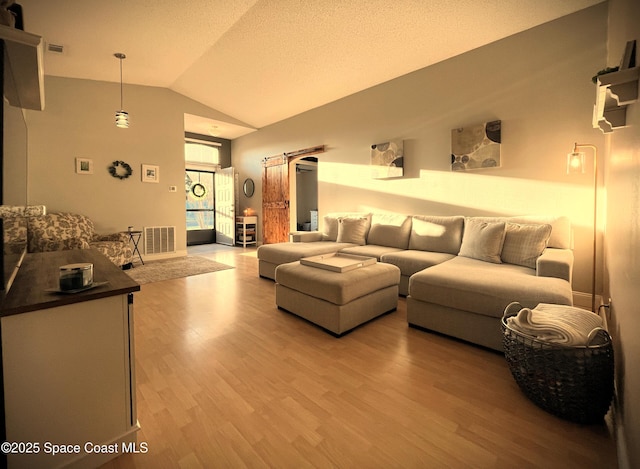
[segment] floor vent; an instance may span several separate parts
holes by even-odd
[[[157,226],[155,227],[144,227],[144,236],[145,242],[144,247],[145,254],[153,254],[173,252],[176,252],[175,239],[175,226]]]

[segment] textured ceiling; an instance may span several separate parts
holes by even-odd
[[[45,73],[49,75],[119,82],[119,68],[113,52],[126,53],[124,82],[169,88],[230,116],[250,127],[262,127],[535,26],[596,4],[603,0],[231,0],[17,0],[23,7],[26,31],[44,36],[45,42],[64,46],[64,54],[45,53]],[[218,136],[232,138],[246,132],[242,127],[216,122]],[[199,131],[199,119],[191,117],[188,130]]]

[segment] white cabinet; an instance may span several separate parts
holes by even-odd
[[[96,251],[93,257],[84,257],[91,250],[76,250],[57,253],[28,254],[8,295],[9,308],[4,309],[1,320],[3,389],[4,397],[6,442],[29,445],[7,455],[7,468],[96,467],[124,453],[139,450],[136,433],[139,428],[136,409],[133,291],[139,290],[139,286]],[[57,295],[45,292],[57,274],[58,266],[68,260],[94,262],[94,280],[109,281],[107,285],[73,295]],[[33,282],[31,288],[38,301],[25,305],[22,288],[29,279]],[[65,445],[66,452],[53,455],[54,445]],[[73,253],[71,257],[60,257],[60,253]],[[22,455],[24,449],[32,451]]]
[[[5,87],[6,99],[13,106],[40,111],[44,109],[44,78],[43,55],[43,41],[42,37],[20,30],[6,26],[0,24],[0,39],[4,41],[5,47],[5,67],[9,68],[9,73],[5,72],[5,79],[11,79],[15,86]]]
[[[257,216],[236,216],[236,244],[246,247],[248,245],[257,245]]]

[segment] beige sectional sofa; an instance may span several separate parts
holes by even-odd
[[[505,307],[514,300],[526,307],[535,307],[539,302],[572,305],[571,281],[573,264],[570,221],[565,217],[481,217],[340,213],[325,216],[323,230],[318,232],[294,232],[291,242],[259,246],[258,253],[260,276],[273,279],[278,265],[297,261],[304,257],[339,252],[374,257],[379,261],[397,266],[401,272],[399,293],[407,297],[407,318],[410,325],[425,328],[498,350],[502,350],[500,322]]]

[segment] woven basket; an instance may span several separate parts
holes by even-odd
[[[516,314],[513,303],[508,306],[502,319],[503,341],[505,357],[513,377],[526,396],[541,408],[559,417],[577,423],[588,424],[601,422],[609,409],[613,394],[614,372],[614,358],[611,338],[605,330],[599,331],[588,346],[570,347],[545,342],[511,329],[507,324],[507,318]]]

